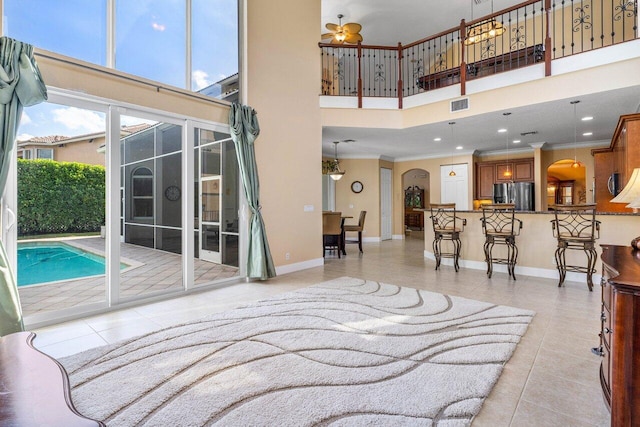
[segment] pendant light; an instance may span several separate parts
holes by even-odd
[[[509,165],[509,132],[508,119],[511,114],[510,112],[506,112],[502,114],[504,115],[506,119],[506,143],[507,167],[505,171],[503,172],[503,176],[506,178],[511,178],[512,176],[512,172]]]
[[[331,178],[335,181],[340,180],[345,173],[345,172],[340,170],[337,152],[337,147],[340,142],[341,141],[333,141],[334,145],[334,160],[332,166],[331,172],[329,174]]]
[[[448,123],[451,127],[451,171],[449,172],[449,176],[452,177],[456,176],[456,173],[453,168],[453,155],[454,151],[455,143],[453,132],[453,126],[457,122],[450,122]]]
[[[581,165],[577,160],[577,104],[581,101],[577,100],[576,100],[569,102],[573,105],[574,109],[574,161],[571,165],[572,168],[577,168],[581,167]]]

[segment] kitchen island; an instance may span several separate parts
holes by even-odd
[[[515,216],[523,222],[523,227],[515,242],[519,251],[515,271],[517,276],[532,276],[559,279],[554,256],[557,245],[557,241],[552,232],[551,222],[554,216],[553,211],[516,211]],[[478,210],[471,211],[456,211],[457,215],[467,219],[467,224],[460,238],[462,243],[459,263],[461,267],[487,271],[483,246],[485,241],[481,224],[482,212]],[[600,221],[600,238],[596,243],[598,247],[598,256],[600,254],[599,244],[628,245],[632,239],[640,234],[640,214],[620,213],[596,213],[596,220]],[[430,259],[434,259],[432,244],[434,236],[430,218],[430,210],[425,207],[424,257]],[[567,264],[586,264],[586,257],[582,251],[567,251]],[[568,272],[566,280],[586,283],[586,274],[582,273]],[[507,273],[506,265],[495,265],[494,272]],[[506,257],[506,247],[495,246],[495,256],[501,256],[500,251],[504,249]],[[598,272],[593,278],[594,283],[598,283],[601,276]],[[451,260],[444,259],[443,266],[451,265]],[[492,280],[505,278],[495,274]]]

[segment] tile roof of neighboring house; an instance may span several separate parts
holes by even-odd
[[[56,135],[49,135],[51,136],[35,137],[31,138],[27,140],[19,141],[22,143],[30,142],[35,143],[50,143],[62,141],[70,138],[66,136]]]
[[[38,137],[34,137],[27,140],[17,141],[17,146],[34,145],[58,145],[70,142],[74,142],[88,140],[92,143],[95,138],[104,137],[105,132],[98,132],[96,133],[92,133],[70,137],[66,136],[54,135]],[[121,137],[130,135],[141,131],[147,129],[155,124],[143,123],[129,126],[123,126],[121,129]]]
[[[150,127],[155,125],[156,124],[142,123],[140,124],[133,125],[127,126],[122,126],[121,131],[123,133],[133,134],[146,129]]]

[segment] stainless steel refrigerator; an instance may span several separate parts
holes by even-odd
[[[532,211],[535,209],[534,204],[534,182],[514,182],[510,183],[493,184],[493,203],[511,203],[515,204],[515,209],[521,211]]]

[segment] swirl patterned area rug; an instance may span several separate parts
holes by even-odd
[[[61,360],[70,375],[73,401],[80,412],[86,416],[104,421],[110,426],[193,426],[216,425],[236,426],[381,425],[468,426],[498,378],[535,313],[529,311],[382,283],[343,277],[183,325],[168,328],[116,344],[90,350]]]

